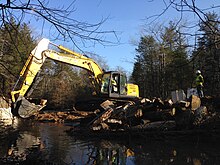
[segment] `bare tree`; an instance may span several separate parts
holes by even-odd
[[[0,26],[2,26],[10,21],[11,16],[17,20],[15,21],[21,22],[30,17],[37,20],[42,22],[42,26],[39,28],[42,28],[42,33],[45,26],[50,27],[49,33],[51,33],[50,38],[56,40],[58,39],[68,41],[72,41],[74,45],[78,48],[80,44],[83,45],[87,44],[88,41],[90,45],[91,44],[95,44],[97,43],[106,45],[107,44],[112,44],[118,42],[117,37],[115,31],[106,31],[100,30],[101,25],[107,20],[107,18],[100,20],[98,23],[92,24],[86,22],[82,22],[74,19],[73,14],[76,9],[74,5],[76,1],[73,1],[67,6],[54,7],[54,3],[49,2],[49,0],[22,0],[18,1],[14,0],[8,0],[4,3],[0,3],[1,12],[0,15]],[[115,41],[110,41],[105,38],[105,35],[109,35],[108,34],[115,35]]]
[[[199,24],[202,23],[206,24],[207,27],[213,31],[211,32],[215,35],[220,35],[219,29],[213,26],[214,25],[213,22],[220,23],[219,20],[208,20],[209,24],[207,24],[207,19],[209,19],[208,14],[208,13],[212,12],[217,11],[220,9],[220,3],[216,2],[215,4],[210,4],[210,6],[206,6],[205,8],[202,8],[201,5],[203,2],[198,0],[164,0],[160,1],[164,4],[164,7],[161,12],[150,16],[145,19],[151,22],[150,23],[154,22],[160,18],[169,11],[172,10],[176,11],[179,15],[178,17],[178,21],[176,21],[176,27],[183,19],[185,22],[185,18],[187,17],[183,16],[186,15],[191,18],[188,18],[190,20],[193,18],[197,19],[196,20],[194,23],[190,22],[188,26],[186,25],[185,24],[185,28],[189,29],[185,31],[189,31],[190,30],[190,32],[183,33],[184,35],[193,36],[193,37],[196,36],[200,35],[198,31],[197,32],[198,33],[191,33],[191,31],[190,29],[197,29],[198,30]],[[154,0],[150,1],[153,2],[154,2]]]
[[[61,6],[53,1],[47,0],[4,0],[0,2],[0,50],[0,93],[7,95],[12,88],[12,85],[15,84],[19,72],[27,58],[27,56],[33,48],[36,43],[36,38],[40,35],[44,37],[44,34],[52,40],[61,40],[67,42],[71,42],[76,49],[81,50],[83,46],[92,46],[96,44],[109,45],[120,43],[119,42],[115,31],[107,31],[103,30],[102,26],[109,18],[104,18],[95,23],[89,23],[85,21],[78,21],[74,15],[76,12],[76,0],[65,2],[65,5]],[[37,25],[38,34],[34,36],[31,29],[29,29],[29,25],[33,25]],[[115,36],[115,39],[107,40],[108,35]],[[18,29],[23,29],[23,33]],[[28,35],[25,37],[26,31]]]
[[[178,17],[178,20],[174,22],[177,28],[181,25],[181,27],[185,28],[183,32],[178,29],[175,31],[181,34],[180,35],[185,37],[189,39],[191,44],[186,45],[191,48],[192,52],[187,54],[190,55],[190,59],[188,63],[191,63],[192,69],[193,74],[196,69],[201,69],[206,80],[205,89],[205,94],[217,95],[219,94],[220,84],[219,80],[220,72],[220,60],[219,56],[220,50],[220,19],[219,15],[220,3],[219,1],[215,1],[209,2],[209,5],[204,5],[206,1],[192,0],[163,0],[161,1],[164,5],[164,9],[159,13],[146,18],[148,24],[160,19],[167,13],[171,11],[174,13],[176,18]],[[189,22],[185,24],[182,24],[182,21],[184,21],[188,18]],[[155,34],[161,31],[157,30]],[[178,68],[183,67],[181,64]],[[154,0],[150,1],[154,3]],[[149,26],[146,28],[150,29]],[[153,30],[155,31],[155,26]]]

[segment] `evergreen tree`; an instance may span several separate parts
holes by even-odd
[[[208,13],[206,18],[205,20],[207,21],[200,23],[200,30],[202,34],[202,35],[199,36],[198,41],[198,45],[197,49],[193,52],[193,56],[192,56],[194,64],[194,69],[200,69],[205,79],[205,92],[207,95],[211,95],[220,94],[218,91],[220,91],[220,60],[219,39],[219,32],[220,28],[219,23],[219,16],[215,13]]]
[[[183,36],[179,33],[177,32],[177,28],[173,22],[170,22],[169,26],[164,28],[165,29],[161,38],[163,42],[162,43],[164,58],[164,68],[165,72],[164,79],[166,91],[165,94],[166,98],[170,93],[170,91],[180,89],[182,89],[186,91],[191,85],[191,77],[190,79],[192,71],[190,66],[188,58],[186,48],[187,47]]]
[[[158,93],[157,91],[157,87],[158,81],[156,76],[158,71],[158,51],[158,45],[154,38],[151,36],[143,36],[136,50],[138,53],[136,56],[136,60],[132,75],[132,79],[136,82],[135,83],[139,85],[140,91],[140,96],[147,97],[153,97]]]
[[[31,35],[31,31],[29,27],[26,23],[21,24],[17,23],[16,22],[14,18],[11,18],[9,23],[3,24],[5,25],[1,27],[0,32],[0,57],[1,59],[0,64],[0,68],[1,82],[0,86],[1,92],[3,95],[8,96],[9,92],[12,90],[12,86],[14,85],[18,78],[20,72],[26,60],[29,55],[31,50],[34,48],[35,42]]]
[[[183,89],[185,90],[190,87],[191,81],[191,77],[192,73],[187,54],[186,48],[186,44],[184,39],[177,31],[176,26],[171,22],[168,27],[165,27],[160,36],[156,36],[158,40],[159,37],[161,41],[160,43],[155,41],[154,37],[149,35],[141,37],[140,42],[136,50],[138,54],[136,55],[135,60],[134,66],[132,74],[132,78],[134,82],[138,84],[140,89],[140,95],[144,97],[158,97],[167,98],[172,90]]]

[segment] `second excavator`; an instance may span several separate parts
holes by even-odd
[[[92,59],[84,55],[77,53],[62,46],[51,43],[48,39],[44,38],[38,44],[31,52],[26,62],[21,71],[18,79],[11,93],[12,101],[12,112],[15,116],[19,116],[23,118],[27,118],[31,116],[45,107],[47,100],[41,99],[32,99],[30,96],[32,90],[31,86],[32,87],[41,68],[47,58],[58,61],[87,70],[89,74],[88,74],[94,89],[96,96],[100,98],[110,98],[116,100],[128,100],[140,97],[139,96],[139,89],[137,85],[129,83],[127,83],[127,78],[123,73],[116,71],[112,71],[104,72],[102,68]],[[59,52],[49,48],[50,45],[57,47],[59,50]]]

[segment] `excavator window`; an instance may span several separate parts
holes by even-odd
[[[111,92],[114,93],[118,93],[119,91],[119,75],[118,74],[114,74],[112,75],[111,84]]]
[[[126,97],[128,91],[127,86],[127,79],[125,75],[118,72],[107,72],[103,74],[101,86],[101,94],[104,94],[109,96],[110,97],[115,97],[117,98],[122,97]]]
[[[101,89],[101,93],[104,94],[108,94],[109,92],[109,85],[111,74],[109,73],[105,73],[102,78]]]
[[[126,76],[121,74],[120,77],[120,94],[122,95],[126,95],[127,93],[127,86],[126,88],[127,81]]]

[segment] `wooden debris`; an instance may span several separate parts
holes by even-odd
[[[195,118],[193,124],[194,125],[200,125],[201,124],[207,119],[208,115],[208,111],[206,107],[204,106],[202,106],[200,107],[195,110],[195,115],[194,113]]]
[[[112,123],[116,124],[117,123],[118,124],[122,124],[122,121],[121,120],[113,119],[109,119],[105,122],[110,123]]]
[[[92,117],[96,116],[95,113],[91,112],[75,111],[66,111],[62,112],[45,112],[35,115],[34,119],[42,122],[48,121],[46,122],[60,122],[58,123],[68,122],[72,121],[72,122],[80,119],[89,117],[94,116]]]
[[[215,106],[215,99],[211,98],[205,98],[201,99],[196,96],[192,95],[189,99],[183,100],[178,99],[175,103],[170,99],[164,101],[159,98],[155,98],[151,100],[144,98],[138,100],[128,101],[124,100],[119,104],[112,100],[105,100],[98,105],[98,109],[91,111],[89,108],[88,111],[76,111],[78,110],[59,112],[44,112],[36,115],[35,119],[39,121],[60,122],[58,123],[69,122],[80,122],[80,129],[88,129],[92,131],[119,131],[133,129],[158,130],[167,130],[174,129],[181,130],[192,129],[196,127],[200,127],[202,125],[207,124],[207,121],[212,121],[209,119],[215,117],[212,115],[219,112],[214,108],[219,106]],[[219,119],[215,119],[220,121],[220,116]],[[212,110],[210,111],[210,107]]]
[[[110,106],[113,106],[114,105],[111,101],[107,100],[101,104],[101,106],[105,111],[95,118],[92,122],[92,126],[95,127],[100,124],[102,124],[103,127],[101,128],[105,129],[108,128],[107,124],[102,123],[107,120],[111,115],[114,109]]]
[[[194,95],[192,95],[191,98],[190,103],[191,101],[191,110],[193,110],[193,111],[197,109],[201,106],[201,101],[199,97]]]

